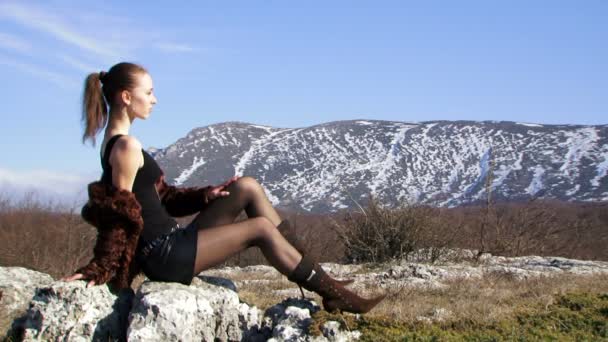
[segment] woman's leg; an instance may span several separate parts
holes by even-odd
[[[363,313],[367,312],[377,305],[387,295],[383,295],[370,299],[362,298],[348,289],[331,277],[315,262],[308,257],[304,257],[292,246],[285,239],[271,222],[264,217],[257,217],[240,222],[199,230],[195,267],[195,275],[224,261],[231,256],[251,246],[259,247],[269,262],[280,272],[288,277],[288,279],[309,290],[318,293],[323,299],[323,306],[328,311],[340,310],[356,313]]]
[[[196,216],[193,222],[199,229],[205,229],[234,222],[237,216],[244,210],[249,218],[264,217],[268,220],[276,227],[282,220],[268,199],[261,185],[253,177],[245,176],[230,184],[226,190],[230,192],[229,196],[215,199],[203,210]]]
[[[285,275],[289,275],[295,268],[302,258],[301,254],[282,236],[273,223],[264,217],[257,217],[238,222],[198,230],[198,241],[194,272],[196,274],[223,262],[233,255],[252,246],[257,246],[272,266]]]

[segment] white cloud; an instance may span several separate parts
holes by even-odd
[[[57,39],[66,43],[71,44],[96,55],[103,58],[117,59],[124,53],[115,50],[116,46],[108,46],[97,40],[80,33],[78,29],[72,27],[63,19],[57,16],[52,15],[50,11],[41,9],[31,5],[26,5],[18,3],[4,3],[0,5],[0,17],[4,17],[12,20],[23,26],[43,32],[51,35]]]
[[[129,18],[125,18],[118,15],[91,14],[90,11],[82,11],[72,8],[65,9],[61,12],[55,8],[45,8],[41,5],[21,2],[6,2],[0,4],[0,18],[6,18],[24,27],[38,31],[52,36],[56,39],[85,51],[106,64],[114,63],[118,61],[133,59],[137,50],[143,47],[152,46],[164,52],[179,53],[188,53],[199,51],[199,48],[186,43],[173,43],[167,35],[168,29],[148,28],[140,26]],[[81,71],[83,65],[69,63]],[[165,43],[154,44],[160,40]]]
[[[9,33],[0,33],[0,47],[27,55],[29,63],[0,56],[0,63],[48,80],[65,88],[79,86],[80,82],[76,82],[63,74],[48,70],[50,66],[47,59],[41,59],[36,57],[53,55],[70,67],[81,72],[90,73],[105,69],[118,62],[126,60],[137,60],[137,55],[142,49],[151,48],[161,52],[177,54],[198,52],[202,50],[186,42],[173,43],[171,36],[176,34],[172,28],[147,27],[138,22],[136,17],[125,17],[120,8],[105,7],[95,10],[89,5],[85,8],[52,6],[24,1],[0,1],[0,21],[11,21],[28,30],[43,34],[27,36],[30,42]],[[50,37],[65,44],[49,43],[44,40]],[[52,50],[44,51],[50,45]]]
[[[35,170],[17,171],[4,168],[0,168],[0,194],[9,195],[12,199],[17,201],[32,192],[38,195],[43,202],[50,200],[69,206],[85,202],[87,197],[87,184],[99,178],[99,175],[85,174],[71,174],[63,173],[47,170]]]
[[[82,191],[88,182],[92,181],[91,177],[87,175],[69,174],[46,170],[15,171],[3,168],[0,168],[0,183],[4,183],[16,188],[33,188],[46,191],[52,190],[52,191],[63,194],[73,194]]]
[[[31,64],[25,63],[0,55],[0,65],[3,65],[18,69],[24,72],[49,81],[54,83],[63,88],[69,89],[70,88],[77,88],[79,83],[70,78],[58,73],[51,71],[45,69]]]
[[[6,33],[0,32],[0,46],[8,50],[16,51],[20,53],[26,54],[32,52],[32,47],[30,43],[16,36]]]

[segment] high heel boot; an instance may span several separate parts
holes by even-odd
[[[291,224],[289,220],[286,219],[281,221],[277,228],[279,231],[285,238],[301,255],[305,255],[309,254],[302,241]],[[350,284],[355,280],[351,279],[339,280],[336,279],[335,281],[344,286]],[[300,289],[303,298],[305,298],[304,293],[301,286],[298,285]]]
[[[354,313],[365,313],[369,311],[387,296],[385,294],[371,299],[362,298],[333,279],[315,262],[311,260],[311,258],[304,254],[300,262],[288,277],[289,280],[294,282],[310,291],[318,293],[323,299],[322,301],[324,309],[329,312],[338,311],[344,311]]]

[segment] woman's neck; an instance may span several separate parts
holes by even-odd
[[[110,119],[105,132],[107,136],[109,133],[111,137],[112,136],[118,134],[128,135],[132,122],[132,120],[125,111],[121,111],[117,110],[118,111],[111,111],[109,115]]]

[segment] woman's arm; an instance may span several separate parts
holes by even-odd
[[[171,216],[176,217],[181,217],[194,214],[202,210],[208,205],[211,200],[210,192],[213,190],[213,186],[199,187],[179,188],[166,183],[164,179],[164,175],[161,170],[161,175],[157,181],[156,186],[161,202]]]
[[[199,212],[209,205],[209,203],[217,198],[231,195],[227,189],[230,184],[238,180],[240,176],[233,176],[225,182],[216,186],[195,187],[181,188],[167,184],[164,178],[164,174],[161,169],[161,174],[155,185],[162,204],[170,215],[174,217],[181,217],[191,215]]]
[[[120,267],[119,263],[128,239],[123,222],[117,222],[110,227],[103,227],[99,230],[95,247],[94,248],[94,256],[88,264],[78,269],[74,275],[61,279],[67,281],[82,279],[86,279],[90,280],[87,287],[97,284],[102,284],[107,282],[113,278],[114,272]],[[132,188],[137,171],[143,163],[143,156],[141,152],[141,145],[132,137],[126,136],[118,139],[115,145],[110,156],[110,163],[112,167],[112,181],[118,192],[125,192],[128,200],[133,206],[137,205],[137,200],[132,192]]]
[[[112,180],[113,184],[116,188],[131,191],[133,186],[136,174],[143,164],[143,157],[141,144],[134,138],[130,136],[121,136],[116,142],[110,153],[109,162],[112,168]]]

